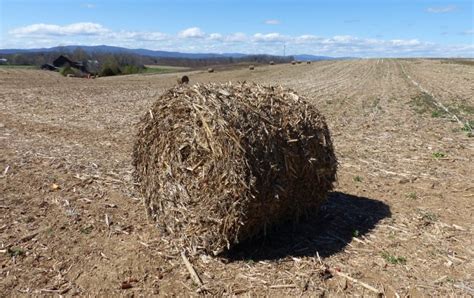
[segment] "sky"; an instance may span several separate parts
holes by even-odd
[[[164,1],[160,0],[88,0],[84,1],[68,0],[0,0],[0,48],[33,48],[69,45],[107,45],[170,51],[209,53],[284,54],[308,54],[341,57],[345,56],[358,57],[474,57],[474,5],[472,0],[454,1],[397,0],[323,0],[239,0],[187,0]]]

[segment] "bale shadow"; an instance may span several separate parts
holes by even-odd
[[[288,223],[275,226],[267,235],[245,241],[241,243],[222,255],[227,261],[250,260],[256,261],[267,260],[275,260],[290,256],[296,257],[313,256],[318,252],[321,257],[327,257],[343,250],[354,236],[363,236],[373,229],[380,220],[391,216],[389,205],[377,200],[355,196],[339,192],[333,192],[329,194],[328,199],[317,214],[310,214],[308,218],[296,224]]]

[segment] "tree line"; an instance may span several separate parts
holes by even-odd
[[[17,65],[29,65],[40,66],[47,63],[51,64],[55,59],[61,55],[67,55],[71,60],[81,62],[86,65],[92,61],[97,61],[99,66],[94,72],[104,76],[110,75],[136,73],[144,69],[146,65],[164,65],[197,68],[218,65],[223,65],[239,63],[267,64],[272,61],[276,64],[281,63],[287,63],[295,59],[291,56],[251,55],[240,57],[220,57],[198,58],[160,57],[155,57],[140,55],[132,53],[117,53],[95,52],[89,53],[79,47],[74,50],[61,50],[50,52],[35,52],[8,54],[1,56],[8,59],[8,64]]]

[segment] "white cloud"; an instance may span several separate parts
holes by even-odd
[[[255,33],[253,37],[255,42],[282,42],[286,40],[287,38],[284,36],[278,33],[271,33],[267,34]]]
[[[334,36],[331,41],[337,42],[340,43],[347,43],[355,41],[355,38],[351,36],[347,35],[343,35],[345,36]]]
[[[96,7],[96,5],[94,4],[89,3],[85,3],[84,5],[83,3],[83,7],[90,9],[92,9]]]
[[[62,44],[77,44],[81,42],[85,42],[89,44],[124,43],[130,42],[129,46],[135,46],[134,42],[153,42],[169,40],[172,36],[159,32],[133,31],[113,31],[99,24],[93,23],[76,23],[64,26],[47,24],[34,24],[27,26],[14,29],[8,32],[10,38],[8,39],[24,44],[31,44],[36,47],[39,46],[46,46]],[[65,40],[69,37],[70,41]]]
[[[143,41],[159,41],[166,40],[170,37],[169,36],[163,33],[159,32],[145,32],[125,31],[122,31],[118,32],[109,32],[111,33],[106,35],[103,37],[118,40]]]
[[[248,39],[246,34],[244,33],[238,32],[229,35],[225,37],[225,41],[230,42],[244,42]]]
[[[284,49],[279,43],[284,42],[286,46],[286,53],[291,54],[305,53],[309,54],[331,56],[376,57],[438,57],[461,56],[470,57],[474,56],[474,48],[473,44],[447,45],[442,45],[416,39],[397,39],[385,40],[381,37],[373,38],[364,38],[348,35],[338,35],[330,37],[325,37],[309,34],[295,36],[285,35],[277,32],[267,33],[257,33],[250,35],[240,32],[227,34],[217,33],[206,34],[198,27],[189,28],[176,34],[167,34],[157,31],[120,31],[112,30],[100,24],[83,22],[68,25],[34,24],[10,30],[2,42],[2,48],[33,48],[72,44],[91,45],[103,44],[133,48],[143,48],[172,51],[195,52],[235,52],[259,54],[270,54],[281,55]],[[469,35],[473,35],[473,29],[462,33]],[[194,39],[199,37],[199,43]]]
[[[474,30],[472,29],[468,30],[467,30],[461,33],[463,35],[474,35]]]
[[[209,35],[209,39],[212,40],[221,40],[223,39],[223,35],[218,33],[213,33]]]
[[[450,5],[448,6],[430,7],[426,9],[427,12],[432,13],[447,13],[455,11],[458,8],[454,5]]]
[[[275,19],[267,19],[269,20],[265,20],[265,24],[270,25],[279,25],[281,22],[279,20]]]
[[[101,25],[96,23],[82,22],[84,23],[76,23],[64,26],[40,23],[14,29],[8,32],[14,36],[61,36],[84,35],[98,35],[103,34],[109,31]]]
[[[416,39],[413,39],[409,40],[391,40],[388,42],[395,46],[417,46],[421,44],[421,42]]]
[[[312,42],[319,40],[323,39],[322,38],[314,35],[307,34],[305,35],[297,36],[295,39],[295,43],[300,44],[302,44]]]
[[[186,29],[178,33],[178,36],[182,38],[204,38],[205,36],[205,34],[200,28],[196,27],[193,27]]]

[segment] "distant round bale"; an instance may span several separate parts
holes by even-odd
[[[249,68],[249,70],[254,70],[255,66],[254,65],[250,65]]]
[[[297,61],[298,64],[301,64],[303,62],[301,61]]]
[[[243,240],[256,235],[272,225],[289,220],[295,220],[304,215],[313,214],[325,200],[336,178],[337,163],[329,131],[324,118],[309,101],[290,90],[277,86],[267,86],[245,83],[233,84],[229,83],[186,86],[177,86],[165,92],[141,118],[133,151],[134,176],[138,188],[143,195],[148,215],[157,222],[162,238],[176,248],[217,255]]]
[[[214,69],[212,68],[208,68],[208,72],[211,73],[215,72],[214,71]]]
[[[294,65],[298,62],[295,61],[292,61],[291,64]]]
[[[307,64],[311,64],[311,61],[307,61]]]
[[[269,63],[270,65],[274,65],[275,64],[274,61],[270,61]]]
[[[189,82],[189,77],[185,75],[183,76],[182,77],[177,79],[178,84],[188,84]]]

